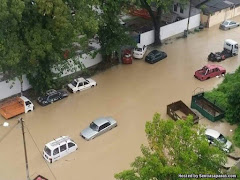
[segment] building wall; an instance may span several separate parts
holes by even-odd
[[[188,18],[182,20],[162,27],[160,29],[161,40],[163,40],[175,35],[185,32],[183,31],[187,29],[187,26]],[[154,30],[152,30],[141,34],[140,37],[140,43],[143,44],[148,45],[153,43],[154,41]],[[189,25],[189,29],[192,29],[198,27],[200,24],[200,14],[193,16],[190,18]]]
[[[189,7],[190,9],[189,3],[183,7],[180,6],[177,2],[176,0],[176,2],[173,6],[173,7],[172,11],[177,14],[182,18],[188,18],[189,14]],[[194,8],[196,7],[191,7],[191,12],[190,16],[192,16],[196,15],[200,13],[200,9]],[[174,6],[177,5],[176,7]],[[181,11],[182,9],[182,13]]]
[[[240,6],[235,8],[230,9],[230,8],[225,9],[218,12],[216,12],[212,15],[210,15],[209,22],[209,27],[211,27],[215,25],[220,23],[225,20],[230,19],[236,16],[240,15]]]
[[[12,96],[21,92],[21,88],[20,81],[17,79],[14,80],[16,81],[8,81],[10,82],[2,81],[0,83],[0,100],[8,97]],[[89,55],[83,54],[81,59],[80,57],[79,59],[80,63],[81,63],[87,68],[95,65],[102,61],[102,57],[99,53],[94,59]],[[23,91],[27,90],[31,88],[31,86],[25,75],[23,77]],[[62,77],[71,74],[75,72],[64,71]],[[77,71],[80,71],[80,69],[77,69]],[[54,70],[53,71],[54,73]]]

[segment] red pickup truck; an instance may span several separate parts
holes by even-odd
[[[226,71],[226,69],[219,65],[216,65],[210,64],[203,67],[203,68],[196,71],[194,75],[194,77],[202,81],[205,80],[210,79],[210,78],[222,75],[225,75]]]

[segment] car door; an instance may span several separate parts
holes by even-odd
[[[219,69],[220,68],[215,68],[214,71],[214,75],[217,76],[221,75],[221,73]]]
[[[236,22],[230,22],[229,25],[230,28],[234,28],[236,24],[234,23]]]
[[[76,150],[76,144],[72,142],[68,142],[68,152],[70,153]]]
[[[53,162],[61,158],[60,155],[59,147],[58,147],[53,150],[52,161]]]
[[[84,90],[90,88],[91,86],[89,82],[88,81],[84,81],[83,83],[84,87]]]
[[[108,122],[105,123],[99,127],[99,133],[98,134],[100,135],[104,133],[109,130],[111,124]]]
[[[64,144],[60,146],[60,158],[61,158],[67,155],[68,153],[67,148],[67,144]]]
[[[83,90],[84,90],[83,82],[80,82],[78,85],[78,90],[82,91]]]

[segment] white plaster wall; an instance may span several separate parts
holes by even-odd
[[[188,20],[187,18],[182,20],[162,27],[160,29],[161,40],[163,40],[172,36],[182,33],[187,29],[187,24]],[[152,30],[141,34],[140,37],[140,43],[146,45],[152,44],[154,41],[154,30]],[[189,29],[192,29],[198,27],[200,24],[200,14],[198,14],[196,15],[191,17],[189,23]]]
[[[4,81],[0,82],[0,100],[19,93],[21,92],[21,86],[20,82],[16,77],[15,81]],[[27,79],[25,74],[23,77],[23,91],[27,90],[27,89],[31,88],[31,85],[30,85],[28,80]]]
[[[21,91],[20,81],[17,79],[14,81],[10,81],[7,83],[4,81],[0,82],[0,100],[16,94],[20,93]],[[84,54],[81,59],[80,57],[79,60],[86,68],[87,68],[95,65],[102,61],[102,56],[99,54],[97,54],[97,55],[94,59],[89,55]],[[31,88],[31,86],[25,75],[23,77],[23,91],[24,91]],[[75,72],[71,72],[65,71],[64,72],[62,76],[62,77],[71,74]],[[80,70],[79,68],[78,70]],[[54,73],[54,70],[53,71]]]
[[[148,45],[153,43],[154,41],[154,30],[152,30],[141,34],[140,37],[140,43],[144,45]]]

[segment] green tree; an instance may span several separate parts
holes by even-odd
[[[154,32],[155,36],[154,42],[156,45],[160,45],[161,44],[160,35],[160,24],[162,16],[162,14],[168,12],[172,10],[174,2],[175,3],[177,2],[174,0],[133,0],[133,2],[137,5],[141,4],[139,5],[143,8],[146,9],[151,17],[153,24],[154,28]],[[185,6],[190,0],[179,0],[179,2],[178,3],[182,5],[180,6]],[[152,6],[156,7],[156,13],[154,10],[153,12]]]
[[[126,28],[120,24],[119,17],[120,14],[122,9],[123,4],[127,2],[126,0],[115,0],[117,1],[109,0],[102,0],[102,3],[100,3],[100,8],[102,11],[102,13],[100,17],[100,23],[98,34],[101,47],[101,53],[106,61],[108,62],[112,59],[110,58],[115,56],[116,52],[120,52],[121,47],[128,45],[134,45],[136,44],[129,34],[126,33]]]
[[[131,165],[132,168],[115,175],[115,178],[119,180],[147,180],[145,179],[172,180],[179,179],[179,174],[219,174],[220,172],[221,165],[226,162],[226,154],[217,147],[209,145],[204,134],[204,130],[197,126],[193,126],[192,117],[188,117],[187,121],[179,120],[175,122],[171,120],[161,120],[159,114],[155,114],[152,122],[146,122],[145,130],[150,147],[142,146],[141,149],[143,156],[137,157]]]
[[[240,121],[239,119],[240,115],[240,83],[239,81],[235,83],[231,89],[230,88],[227,97],[227,101],[228,103],[226,116],[230,123],[239,123]]]
[[[20,1],[10,0],[1,0],[0,29],[0,66],[3,72],[11,77],[20,77],[24,74],[26,74],[33,88],[38,92],[42,92],[54,86],[53,78],[59,76],[64,69],[68,67],[67,62],[63,57],[65,49],[69,51],[69,58],[75,55],[74,53],[73,42],[78,42],[82,44],[86,44],[87,39],[93,36],[98,31],[98,23],[95,12],[92,11],[91,5],[96,3],[95,0],[83,1],[61,0],[54,0],[50,1],[44,0],[24,0]],[[52,70],[53,67],[57,68],[59,73],[53,73]],[[82,35],[82,39],[77,38]]]

